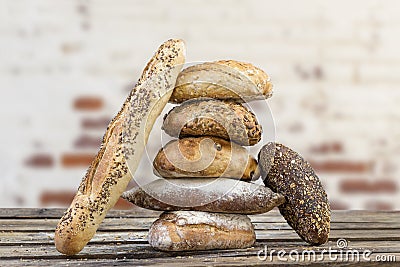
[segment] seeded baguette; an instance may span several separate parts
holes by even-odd
[[[235,249],[251,247],[255,242],[256,238],[254,228],[248,216],[236,214],[229,214],[213,213],[194,211],[178,211],[174,212],[164,212],[151,226],[149,232],[148,241],[153,248],[163,251],[186,251],[201,250],[224,249]]]
[[[268,143],[260,150],[259,157],[259,163],[263,179],[266,186],[270,188],[275,192],[283,194],[286,198],[286,202],[278,207],[281,213],[288,223],[298,234],[302,239],[311,244],[318,245],[326,243],[328,240],[330,229],[330,207],[327,195],[318,177],[309,163],[293,150],[281,144],[273,143]]]
[[[225,213],[246,214],[258,214],[267,212],[277,206],[281,205],[285,200],[284,196],[271,190],[265,186],[226,178],[179,178],[175,179],[159,179],[139,188],[135,188],[130,191],[122,193],[123,198],[140,207],[153,210],[166,211],[189,210]]]
[[[225,100],[231,100],[237,102],[245,102],[262,99],[266,99],[272,96],[273,87],[269,76],[262,70],[249,63],[240,62],[233,60],[219,60],[221,61],[208,62],[188,67],[179,74],[174,91],[170,99],[171,103],[181,103],[190,99],[202,97]]]
[[[245,148],[217,137],[204,136],[202,137],[188,137],[171,141],[164,146],[158,153],[153,161],[154,173],[158,176],[166,178],[196,177],[211,178],[225,177],[235,179],[249,180],[258,178],[260,174],[256,159],[249,154]]]
[[[174,107],[164,118],[162,129],[171,136],[176,137],[199,136],[210,136],[219,137],[229,141],[233,141],[240,145],[249,146],[257,144],[261,140],[262,128],[258,122],[256,116],[249,110],[241,104],[230,101],[222,101],[210,99],[201,101],[185,101],[182,105]]]
[[[185,48],[182,40],[169,40],[161,45],[144,70],[138,82],[131,92],[120,111],[110,123],[103,138],[99,152],[86,173],[70,206],[58,223],[55,233],[55,244],[58,251],[64,254],[71,255],[78,253],[91,240],[100,224],[105,217],[108,210],[113,207],[131,179],[137,167],[145,147],[150,132],[155,120],[159,115],[166,104],[172,92],[178,74],[185,59]]]

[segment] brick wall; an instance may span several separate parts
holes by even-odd
[[[309,0],[297,1],[127,1],[40,1],[0,1],[0,115],[3,122],[0,161],[1,171],[0,206],[65,206],[69,202],[97,149],[107,123],[119,109],[129,90],[136,81],[146,61],[161,42],[172,37],[185,38],[188,49],[188,61],[235,59],[251,62],[267,71],[272,77],[275,87],[275,94],[269,102],[276,122],[276,139],[294,148],[310,160],[318,172],[336,209],[400,209],[400,106],[400,51],[400,2],[393,0],[384,1],[348,0],[326,1]],[[156,142],[149,145],[149,155],[158,149]],[[121,202],[119,208],[131,207]],[[138,175],[146,174],[142,167]]]

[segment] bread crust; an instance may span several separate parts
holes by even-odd
[[[217,137],[205,136],[200,137],[189,137],[171,141],[164,146],[158,153],[153,161],[154,173],[158,176],[166,178],[193,177],[213,178],[223,177],[235,179],[249,180],[258,178],[260,174],[258,168],[256,159],[249,154],[245,148]]]
[[[260,150],[259,157],[259,161],[265,185],[269,187],[275,192],[283,194],[287,202],[279,206],[280,212],[287,221],[290,226],[295,230],[302,239],[311,244],[318,245],[326,243],[328,240],[330,229],[330,207],[327,195],[318,177],[308,162],[297,153],[291,149],[281,144],[275,143],[268,143]]]
[[[194,211],[178,211],[174,212],[166,212],[160,215],[160,218],[151,225],[148,238],[150,245],[157,250],[166,251],[183,251],[200,250],[223,249],[233,249],[246,248],[252,246],[255,242],[256,238],[254,228],[249,218],[245,215],[213,213]]]
[[[121,110],[110,123],[106,131],[99,151],[89,168],[79,187],[78,191],[71,204],[60,220],[55,231],[55,244],[58,251],[64,254],[71,255],[78,253],[90,240],[105,217],[108,210],[113,207],[126,187],[137,167],[144,149],[150,131],[156,119],[168,101],[176,81],[177,76],[185,59],[185,48],[182,40],[169,40],[162,44],[144,69],[142,75],[125,102]]]
[[[256,144],[261,140],[262,132],[262,127],[258,122],[256,116],[249,110],[241,104],[230,101],[222,101],[211,99],[208,100],[186,101],[182,105],[174,107],[164,118],[162,129],[169,135],[175,137],[202,136],[211,136],[223,138],[228,141],[232,141],[240,145],[247,146]]]
[[[188,210],[212,212],[243,214],[258,214],[267,212],[285,202],[284,196],[271,190],[265,186],[226,178],[180,178],[176,179],[159,179],[139,188],[135,188],[130,191],[123,193],[123,198],[140,207],[153,210],[166,211]]]
[[[269,76],[262,70],[249,63],[240,62],[233,60],[219,60],[221,61],[208,62],[188,67],[182,71],[178,77],[174,91],[170,99],[171,103],[181,103],[189,99],[204,97],[225,100],[232,100],[238,102],[246,102],[259,99],[265,99],[272,96],[273,87]]]

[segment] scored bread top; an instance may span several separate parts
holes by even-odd
[[[174,91],[170,99],[171,103],[181,103],[190,99],[205,97],[224,100],[231,100],[237,102],[245,102],[260,99],[265,99],[271,97],[273,88],[270,78],[265,72],[249,63],[245,63],[232,60],[219,60],[221,61],[208,62],[188,67],[181,72],[178,76]]]

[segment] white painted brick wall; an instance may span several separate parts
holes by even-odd
[[[291,146],[312,160],[373,161],[374,172],[345,174],[320,172],[320,175],[332,199],[345,204],[347,208],[362,209],[372,200],[391,204],[390,208],[400,209],[400,189],[394,194],[344,194],[340,189],[340,184],[349,179],[357,178],[395,181],[399,189],[400,129],[399,122],[400,82],[400,2],[395,0],[381,1],[342,0],[334,1],[305,0],[301,1],[185,1],[181,0],[167,1],[59,1],[1,0],[0,5],[0,118],[3,122],[0,164],[5,173],[1,177],[0,206],[40,206],[40,194],[46,190],[76,190],[86,168],[64,169],[60,157],[67,152],[97,152],[94,148],[75,148],[74,143],[81,134],[101,136],[105,130],[83,130],[80,123],[83,118],[111,117],[118,111],[128,92],[128,88],[133,86],[146,62],[160,43],[173,36],[186,39],[188,61],[203,61],[228,58],[250,62],[266,70],[271,76],[275,86],[275,94],[269,102],[275,118],[277,139]],[[73,109],[73,101],[79,96],[98,96],[104,100],[103,109],[91,112],[79,112]],[[24,165],[25,159],[37,152],[49,153],[55,160],[52,168],[37,169]],[[335,154],[317,154],[311,151],[311,147],[330,142],[342,143],[343,151]]]

